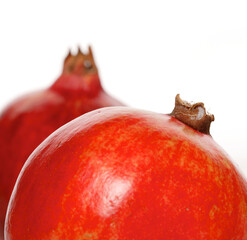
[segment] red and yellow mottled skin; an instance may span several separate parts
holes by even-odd
[[[12,240],[31,239],[116,240],[247,240],[247,186],[245,181],[230,161],[228,156],[214,141],[211,136],[196,131],[171,116],[132,109],[125,107],[109,107],[88,113],[76,119],[57,130],[34,151],[24,166],[15,186],[8,209],[5,230],[5,240]]]
[[[85,55],[81,51],[75,56],[69,54],[64,63],[63,73],[53,85],[47,89],[27,95],[17,100],[6,108],[2,113],[0,117],[0,240],[3,233],[4,220],[8,202],[16,180],[21,169],[28,157],[37,146],[49,135],[58,128],[71,120],[89,111],[103,107],[110,106],[117,106],[122,105],[119,101],[109,96],[103,89],[100,83],[99,76],[93,58],[91,50],[90,49],[89,54]]]

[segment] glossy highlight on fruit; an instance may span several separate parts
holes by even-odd
[[[5,240],[35,239],[39,240],[44,239],[123,240],[244,240],[247,240],[247,186],[246,181],[240,174],[227,155],[209,134],[209,125],[214,119],[213,115],[207,115],[203,103],[191,105],[182,101],[177,95],[175,108],[172,114],[167,115],[124,107],[109,107],[93,111],[74,120],[57,130],[44,141],[31,155],[23,168],[13,191],[8,209],[5,226]],[[196,128],[201,128],[202,132],[195,130],[192,125]],[[202,127],[202,122],[206,123],[207,127]]]
[[[3,230],[4,220],[7,205],[13,188],[18,175],[23,165],[28,157],[37,146],[49,135],[58,128],[71,120],[89,111],[103,107],[112,106],[119,106],[123,104],[110,96],[105,92],[101,85],[97,68],[95,64],[91,48],[89,47],[89,53],[83,53],[80,49],[76,55],[69,53],[64,62],[64,67],[61,75],[52,86],[47,89],[28,94],[18,99],[9,105],[0,115],[0,237]]]

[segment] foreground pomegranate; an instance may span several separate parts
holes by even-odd
[[[5,240],[37,239],[146,240],[247,240],[247,187],[246,182],[234,167],[226,153],[217,145],[209,134],[210,123],[213,119],[213,115],[207,115],[202,103],[191,105],[184,102],[177,95],[175,108],[171,115],[158,114],[124,107],[103,108],[84,115],[62,127],[45,140],[30,156],[21,173],[14,188],[8,209],[5,228]]]
[[[87,112],[101,107],[122,105],[119,101],[115,100],[106,93],[101,86],[97,69],[95,65],[91,49],[89,48],[89,54],[83,54],[80,50],[76,56],[69,54],[64,63],[63,73],[58,79],[50,88],[24,96],[13,103],[1,114],[0,119],[0,230],[3,236],[3,229],[5,213],[10,195],[17,177],[24,163],[33,150],[49,135],[55,130],[69,121]]]

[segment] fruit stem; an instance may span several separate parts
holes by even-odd
[[[213,120],[214,122],[214,115],[207,113],[203,103],[199,102],[200,103],[191,104],[181,99],[179,94],[177,94],[175,100],[175,106],[170,116],[174,117],[180,121],[191,127],[196,130],[202,133],[209,134],[210,136],[210,125]]]

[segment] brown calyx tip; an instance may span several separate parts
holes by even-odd
[[[175,100],[175,106],[171,114],[170,115],[196,130],[202,133],[209,134],[210,136],[210,125],[213,120],[214,122],[214,115],[207,113],[203,103],[199,102],[200,103],[191,104],[181,99],[179,94],[177,94]]]
[[[93,59],[93,55],[92,48],[89,44],[88,49],[88,55],[92,57]]]
[[[72,55],[71,50],[69,50],[67,56],[65,57],[65,61],[63,62],[65,62],[70,58],[71,58]]]
[[[84,53],[81,49],[79,45],[78,48],[77,54],[73,55],[70,50],[64,61],[64,66],[63,73],[75,73],[80,75],[86,73],[97,73],[98,71],[95,63],[94,60],[91,46],[88,47],[88,52],[86,53]]]
[[[84,55],[84,54],[81,49],[79,45],[78,47],[78,51],[77,55]]]

